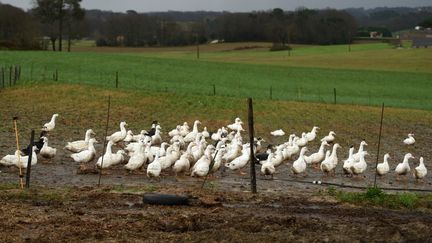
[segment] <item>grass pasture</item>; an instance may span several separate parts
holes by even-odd
[[[217,95],[241,98],[250,97],[261,99],[270,99],[270,87],[272,87],[272,99],[333,103],[333,88],[337,89],[337,102],[347,104],[379,105],[383,102],[388,106],[432,110],[432,99],[430,95],[432,88],[432,70],[427,69],[432,65],[431,50],[419,49],[394,50],[385,44],[369,44],[353,45],[351,54],[346,52],[347,46],[330,46],[326,47],[300,46],[293,52],[293,56],[288,58],[286,52],[268,52],[268,44],[250,43],[242,44],[225,44],[202,47],[202,59],[195,60],[194,47],[175,48],[129,49],[111,49],[97,48],[83,49],[91,52],[56,53],[50,52],[14,52],[4,51],[0,52],[0,66],[8,66],[19,63],[22,67],[22,80],[26,83],[50,82],[56,69],[59,73],[59,82],[64,83],[87,84],[108,88],[113,88],[115,84],[115,72],[119,70],[119,87],[126,90],[140,90],[144,92],[157,92],[166,91],[182,94],[205,95],[213,95],[213,85],[215,85]],[[246,46],[254,47],[250,49],[241,49]]]

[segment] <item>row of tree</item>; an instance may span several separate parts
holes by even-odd
[[[130,11],[124,14],[112,14],[97,28],[98,44],[115,46],[122,45],[130,46],[175,45],[185,45],[206,42],[213,40],[223,40],[228,42],[247,41],[270,41],[283,45],[293,42],[297,43],[320,44],[337,44],[350,42],[356,33],[356,22],[347,12],[335,10],[315,10],[301,9],[294,12],[285,12],[281,9],[274,9],[273,11],[246,13],[225,13],[213,18],[205,18],[200,21],[188,22],[180,22]]]
[[[405,29],[407,20],[413,27],[422,20],[425,26],[431,22],[427,19],[432,13],[432,8],[413,9],[407,8],[365,10],[361,9],[334,10],[330,9],[316,10],[301,8],[294,11],[284,11],[278,8],[271,11],[263,11],[247,13],[212,12],[178,12],[172,11],[160,13],[138,13],[132,10],[123,13],[95,10],[83,10],[80,5],[82,0],[34,0],[34,8],[27,12],[9,5],[0,4],[0,47],[30,49],[39,47],[48,40],[53,51],[63,51],[64,38],[68,40],[68,50],[70,50],[71,40],[85,37],[97,40],[98,46],[167,46],[188,45],[218,40],[230,42],[245,41],[271,41],[278,46],[287,47],[291,43],[320,44],[335,44],[350,43],[355,36],[367,36],[368,32],[377,30],[391,37],[391,31],[400,30],[392,24],[400,22],[399,27]]]

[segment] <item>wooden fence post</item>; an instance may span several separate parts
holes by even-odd
[[[250,167],[251,185],[251,189],[252,193],[257,194],[256,177],[255,163],[254,148],[254,126],[253,109],[253,105],[252,98],[248,98],[248,123],[249,127],[250,147]]]
[[[18,81],[22,80],[21,79],[21,67],[22,66],[18,65]]]
[[[34,63],[31,64],[30,77],[30,81],[33,81],[33,75]]]
[[[33,130],[32,129],[31,135],[29,149],[28,153],[29,155],[27,167],[26,174],[26,188],[30,188],[30,184],[31,166],[32,158],[34,142],[35,131]]]
[[[13,86],[12,85],[12,71],[13,67],[11,66],[10,65],[9,76],[9,87]]]
[[[337,104],[337,97],[336,88],[334,88],[334,104]]]
[[[107,116],[105,131],[105,135],[103,141],[103,152],[101,162],[101,166],[100,166],[98,182],[98,188],[101,184],[101,180],[103,167],[104,160],[104,156],[106,152],[107,141],[106,140],[108,129],[110,117],[111,100],[111,96],[109,95],[108,99]]]
[[[213,86],[213,95],[216,96],[216,87],[214,83]]]
[[[18,68],[15,64],[14,69],[14,75],[12,76],[14,76],[13,80],[13,84],[16,85],[16,83],[18,76]]]
[[[116,82],[115,85],[117,89],[118,87],[119,78],[118,71],[116,71],[116,72]]]
[[[272,100],[273,96],[273,90],[271,85],[270,87],[270,100]]]
[[[384,102],[382,105],[381,117],[380,126],[379,137],[378,144],[377,155],[375,169],[374,186],[375,188],[376,186],[377,170],[378,160],[379,162],[380,151],[380,147],[382,132],[383,123],[384,109]]]
[[[58,69],[56,69],[55,74],[55,81],[58,81]]]

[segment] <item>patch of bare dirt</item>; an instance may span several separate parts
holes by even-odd
[[[110,188],[96,189],[88,187],[71,189],[62,199],[25,199],[8,196],[9,191],[1,191],[0,222],[0,240],[17,242],[64,241],[74,242],[84,240],[123,241],[190,241],[194,242],[213,241],[257,241],[261,242],[290,241],[387,241],[395,242],[404,241],[426,241],[432,237],[432,233],[428,230],[432,225],[432,216],[430,212],[407,211],[395,211],[386,209],[366,208],[358,208],[324,200],[308,200],[302,195],[284,196],[269,194],[255,196],[248,193],[231,193],[193,188],[187,190],[169,187],[158,190],[192,197],[190,206],[179,206],[173,207],[144,205],[140,194],[112,192]],[[60,189],[37,189],[47,191]]]

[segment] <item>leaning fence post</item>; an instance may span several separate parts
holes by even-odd
[[[34,63],[31,64],[30,77],[30,81],[33,81],[33,73]]]
[[[18,165],[19,169],[19,175],[20,187],[22,190],[24,186],[23,181],[22,166],[22,162],[21,157],[19,151],[17,154]],[[18,152],[19,150],[20,152],[19,139],[18,129],[17,125],[18,117],[13,117],[14,128],[15,132],[16,146]]]
[[[254,148],[254,128],[253,109],[253,105],[252,98],[248,98],[248,123],[249,127],[250,147],[250,163],[251,189],[252,193],[257,194],[256,177],[255,163]]]
[[[21,67],[22,66],[18,65],[18,79],[17,77],[18,81],[20,81],[21,77]]]
[[[31,165],[33,152],[34,140],[35,132],[33,129],[31,133],[30,143],[28,148],[28,152],[29,156],[28,161],[26,173],[26,188],[30,188],[30,181],[31,169]]]
[[[384,102],[382,105],[381,117],[380,126],[379,137],[378,144],[377,155],[375,169],[374,186],[375,187],[376,187],[377,171],[377,167],[379,159],[380,153],[380,147],[382,131],[383,124],[384,108]]]
[[[270,100],[272,100],[273,96],[273,90],[271,85],[270,87]]]
[[[106,140],[108,129],[110,117],[111,98],[111,96],[110,95],[108,98],[108,100],[107,117],[105,131],[105,135],[103,139],[103,152],[101,160],[100,170],[99,171],[98,186],[102,185],[101,184],[102,171],[103,169],[104,157],[106,150],[107,142]]]
[[[12,84],[15,85],[16,85],[17,73],[17,68],[15,65],[13,68],[13,79]]]
[[[337,97],[336,88],[334,88],[334,104],[337,104]]]
[[[117,70],[116,75],[116,80],[115,83],[116,81],[115,85],[117,89],[118,87],[119,77],[118,72]]]

